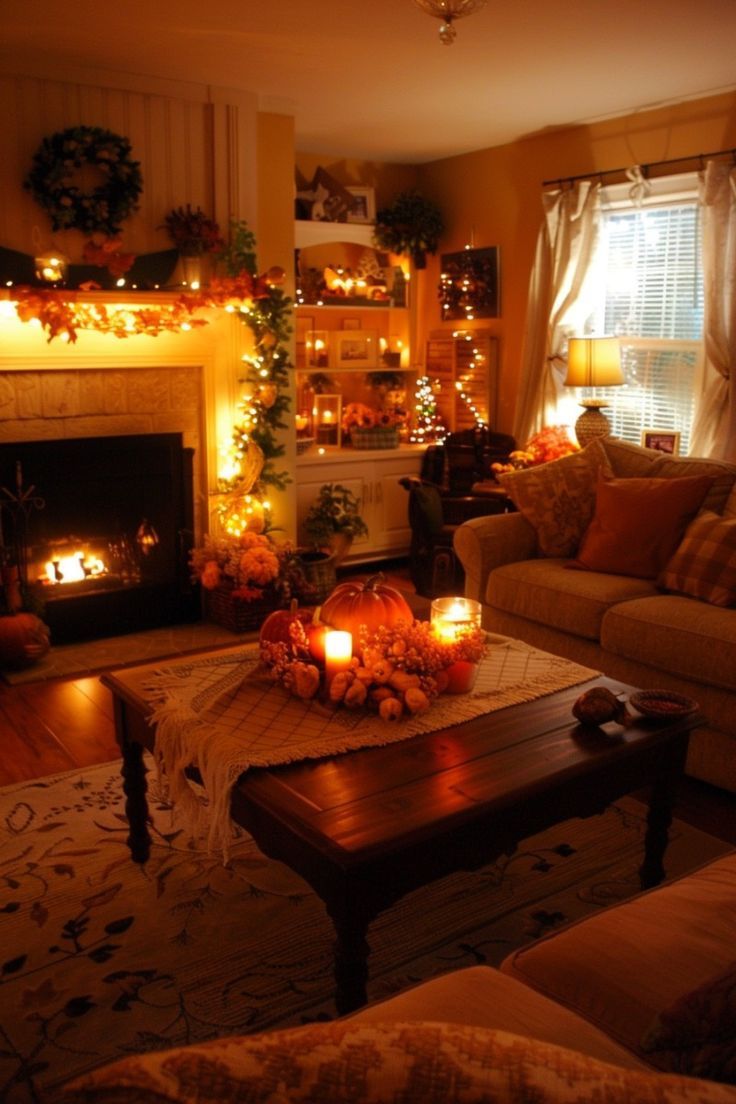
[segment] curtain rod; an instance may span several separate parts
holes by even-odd
[[[701,168],[704,167],[704,160],[711,157],[732,156],[736,161],[736,148],[697,154],[668,160],[663,160],[640,165],[641,172],[646,177],[651,169],[694,161],[699,161]],[[543,181],[543,186],[571,184],[580,180],[597,179],[602,183],[604,177],[625,175],[629,167],[585,173],[556,179]]]

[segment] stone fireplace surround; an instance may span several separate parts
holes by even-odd
[[[208,488],[216,484],[217,442],[226,439],[232,425],[237,373],[233,366],[240,362],[242,325],[216,319],[197,333],[119,339],[92,333],[80,333],[78,345],[71,347],[56,340],[48,346],[38,329],[3,318],[0,322],[0,443],[159,434],[180,434],[183,448],[192,450],[192,473],[195,541],[199,541],[208,524]]]

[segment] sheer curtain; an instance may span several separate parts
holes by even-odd
[[[705,356],[697,384],[696,402],[690,450],[692,454],[736,461],[736,167],[726,162],[709,161],[701,178],[700,195],[703,217],[704,331]]]
[[[570,335],[583,333],[583,324],[592,309],[584,288],[592,273],[598,237],[600,184],[582,180],[568,188],[546,192],[543,196],[544,218],[538,237],[535,260],[530,281],[519,397],[514,429],[514,435],[521,446],[539,429],[559,421],[558,403],[562,399],[565,364],[563,357],[565,342]]]

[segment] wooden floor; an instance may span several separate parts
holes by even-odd
[[[0,786],[29,780],[80,767],[90,766],[119,758],[115,738],[110,694],[95,675],[76,679],[53,679],[14,686],[0,685]],[[736,846],[736,796],[692,779],[685,779],[676,810],[678,817]]]

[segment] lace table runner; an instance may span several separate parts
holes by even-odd
[[[182,662],[157,672],[144,692],[154,711],[150,722],[156,726],[155,753],[162,779],[171,799],[190,816],[193,831],[203,828],[202,817],[209,817],[208,846],[221,848],[226,860],[232,831],[229,814],[231,790],[241,775],[251,766],[271,766],[402,741],[418,734],[438,730],[511,705],[527,702],[594,678],[598,672],[508,638],[491,636],[473,691],[462,695],[441,695],[426,713],[387,723],[372,713],[342,709],[330,710],[317,701],[302,701],[268,678],[259,667],[258,647],[251,645],[235,652]],[[201,774],[204,792],[187,780],[185,769],[195,765]]]

